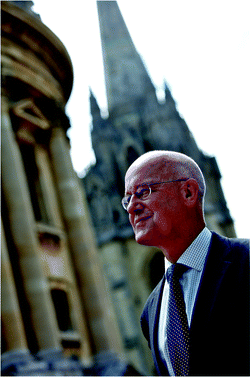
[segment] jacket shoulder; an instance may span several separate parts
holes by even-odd
[[[216,248],[221,250],[224,251],[230,255],[231,253],[234,255],[238,255],[239,257],[249,259],[250,251],[250,241],[249,239],[237,238],[230,238],[223,236],[220,235],[214,232],[212,232],[211,248]]]

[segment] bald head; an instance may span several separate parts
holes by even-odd
[[[203,201],[205,190],[205,184],[202,172],[194,160],[181,153],[166,151],[153,151],[140,156],[129,168],[125,177],[125,193],[124,202],[129,215],[129,219],[134,231],[136,241],[141,244],[160,248],[166,257],[171,263],[175,263],[180,256],[199,234],[205,225]],[[146,189],[150,186],[150,190]]]
[[[159,150],[148,152],[142,155],[132,163],[127,172],[125,177],[125,181],[129,179],[130,176],[134,174],[134,172],[139,170],[143,171],[143,175],[146,180],[148,176],[153,176],[159,180],[176,180],[182,178],[189,179],[187,178],[192,178],[196,180],[198,184],[199,188],[199,198],[200,202],[202,202],[205,192],[206,187],[203,175],[200,168],[194,160],[184,154],[176,152],[170,151]]]

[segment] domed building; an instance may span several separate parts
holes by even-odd
[[[125,375],[135,371],[127,362],[124,355],[119,327],[113,310],[99,257],[84,191],[79,179],[73,169],[69,151],[69,144],[66,133],[71,124],[64,110],[72,89],[73,72],[70,58],[63,44],[41,21],[39,16],[32,11],[33,1],[2,1],[1,5],[2,15],[2,58],[2,219],[1,227],[2,243],[1,261],[2,265],[2,375],[101,375],[110,374]]]

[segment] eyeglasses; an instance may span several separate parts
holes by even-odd
[[[150,195],[152,192],[151,186],[156,185],[170,183],[184,181],[188,180],[189,178],[183,179],[185,178],[181,179],[180,179],[163,182],[159,182],[150,184],[144,184],[137,186],[137,189],[135,193],[134,193],[138,199],[142,200],[143,201],[147,199]],[[121,202],[124,209],[127,211],[128,206],[131,199],[132,195],[128,195],[124,197]]]

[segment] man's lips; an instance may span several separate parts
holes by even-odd
[[[152,215],[147,215],[149,216],[144,216],[135,220],[135,227],[138,226],[140,226],[140,224],[144,224],[142,223],[152,217]]]

